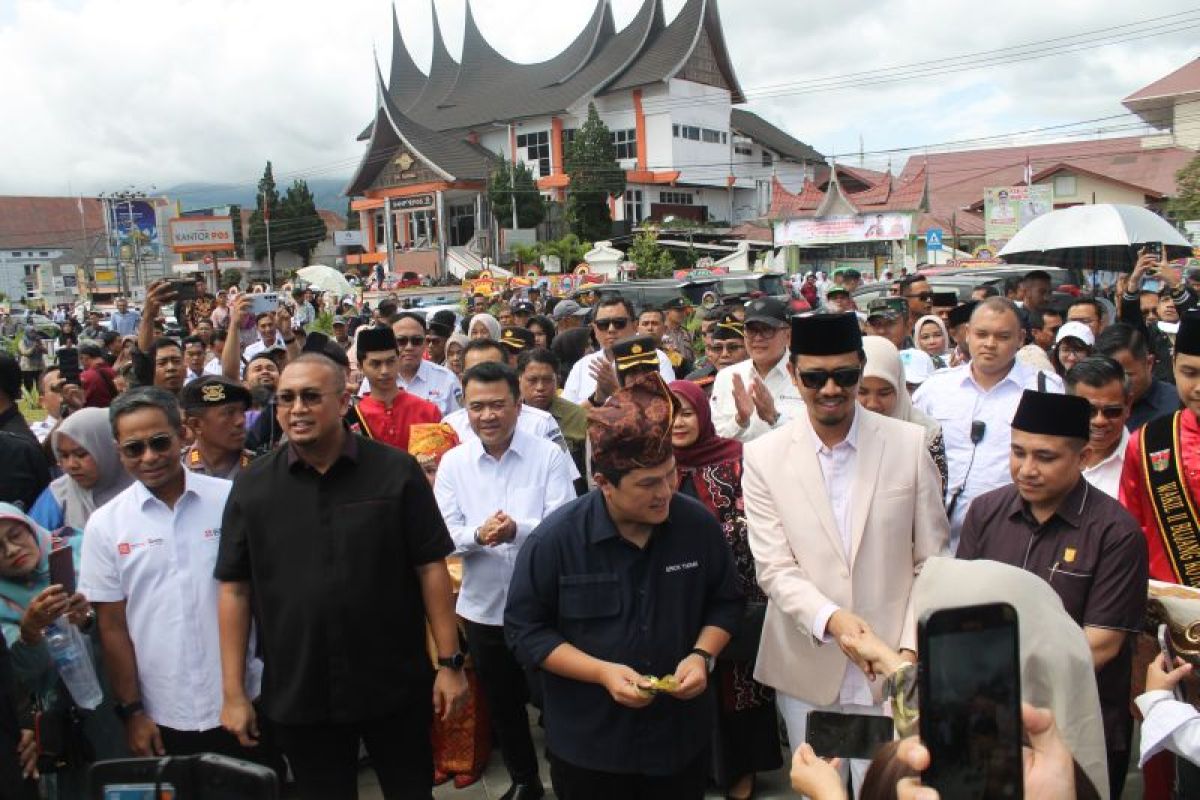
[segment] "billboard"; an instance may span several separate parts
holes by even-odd
[[[774,246],[797,245],[801,247],[842,243],[895,240],[904,239],[911,235],[913,215],[906,213],[878,213],[834,217],[783,220],[774,224]]]
[[[157,215],[155,206],[146,200],[134,200],[128,201],[112,200],[110,206],[112,216],[110,226],[113,250],[122,260],[133,261],[136,247],[139,259],[153,260],[160,256],[162,244],[157,224]]]
[[[1034,219],[1053,210],[1053,189],[1050,185],[1017,186],[985,188],[984,193],[984,208],[985,236],[989,249],[997,254],[1009,240],[1025,225]]]
[[[349,230],[345,231],[334,231],[334,237],[335,245],[341,247],[359,246],[360,247],[365,246],[364,232],[360,230]]]
[[[170,219],[170,246],[175,253],[199,252],[230,251],[235,249],[232,218],[228,217],[189,217]]]

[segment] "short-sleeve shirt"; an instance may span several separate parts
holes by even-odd
[[[229,481],[185,471],[185,489],[172,510],[137,481],[93,513],[85,527],[78,589],[91,603],[125,601],[126,621],[136,658],[141,699],[150,718],[168,728],[185,731],[202,731],[219,727],[223,693],[217,613],[219,583],[211,577],[222,535],[222,514],[231,485]],[[246,690],[251,699],[257,696],[262,665],[248,655]]]
[[[670,675],[695,644],[701,630],[709,624],[734,633],[740,625],[743,603],[731,552],[715,517],[701,503],[678,493],[671,500],[668,520],[654,529],[645,547],[640,549],[619,535],[598,489],[557,509],[532,533],[517,558],[504,616],[506,637],[524,666],[537,667],[561,644],[568,643],[598,659],[624,664],[645,675]],[[542,671],[547,748],[557,757],[582,768],[612,773],[670,775],[679,772],[708,745],[713,731],[712,684],[703,696],[684,701],[662,696],[641,710],[618,705],[603,687]]]
[[[432,671],[425,645],[425,610],[416,568],[445,558],[454,548],[427,480],[412,455],[347,432],[339,459],[322,475],[308,465],[289,444],[254,461],[235,482],[226,508],[222,541],[214,575],[221,581],[249,581],[253,595],[253,608],[263,642],[263,701],[266,717],[285,724],[350,723],[397,713],[430,701]]]
[[[976,497],[967,513],[957,556],[964,559],[989,559],[1020,567],[1045,579],[1061,598],[1064,609],[1080,625],[1138,633],[1142,627],[1148,579],[1148,553],[1138,523],[1117,501],[1081,478],[1053,516],[1039,525],[1013,484]],[[1131,724],[1129,708],[1129,692],[1132,664],[1132,646],[1128,638],[1118,655],[1096,674],[1108,742],[1123,742]]]

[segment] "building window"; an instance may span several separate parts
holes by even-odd
[[[386,243],[386,232],[384,226],[384,219],[385,215],[383,211],[377,211],[372,214],[375,233],[374,239],[377,245],[377,249]]]
[[[734,150],[735,154],[745,156],[753,156],[753,149],[748,145],[734,144]]]
[[[724,146],[728,144],[728,136],[727,132],[721,132],[721,142]]]
[[[693,194],[687,192],[669,191],[659,191],[659,201],[661,204],[674,205],[694,205],[694,198]]]
[[[672,124],[673,138],[680,138],[680,130],[681,126],[678,124]]]
[[[538,174],[534,177],[543,177],[551,175],[549,134],[546,130],[524,134],[519,134],[516,139],[517,147],[525,149],[525,162],[532,166],[536,165]]]
[[[706,128],[702,130],[702,141],[709,143],[720,143],[721,139],[721,133],[722,132]]]
[[[627,159],[637,159],[637,150],[636,129],[612,131],[611,135],[615,150],[615,155],[618,160]]]
[[[12,251],[11,254],[12,257],[21,257],[21,252],[19,251]]]
[[[1064,197],[1074,197],[1077,192],[1077,181],[1076,176],[1070,175],[1055,176],[1053,182],[1053,191],[1055,198]]]
[[[39,254],[40,257],[48,257],[49,255],[48,251],[40,251]]]
[[[642,190],[626,190],[624,197],[624,216],[625,220],[635,225],[641,222],[643,218],[642,210],[643,196]]]
[[[771,167],[773,164],[773,156],[768,150],[764,149],[762,152],[761,163],[762,167]]]
[[[697,126],[681,125],[679,138],[687,139],[697,141],[701,140],[701,129]]]

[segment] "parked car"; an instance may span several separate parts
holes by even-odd
[[[791,299],[782,273],[732,272],[704,277],[685,280],[680,286],[683,292],[694,305],[709,306],[716,304],[743,303],[754,297],[769,296],[784,301]]]
[[[571,293],[570,298],[583,305],[593,305],[596,298],[602,295],[618,295],[629,300],[634,306],[635,312],[648,308],[659,308],[673,298],[680,297],[691,300],[682,287],[680,281],[673,279],[650,279],[620,282],[607,282],[599,284],[586,284]]]
[[[1052,291],[1056,297],[1066,300],[1078,295],[1081,287],[1086,286],[1085,279],[1078,269],[1046,268],[1031,266],[1010,266],[994,268],[970,268],[947,271],[938,271],[927,276],[933,292],[956,292],[961,303],[971,299],[972,292],[977,286],[986,285],[996,286],[1003,295],[1003,284],[1007,279],[1018,278],[1035,269],[1042,269],[1051,275]],[[853,292],[854,299],[859,309],[864,309],[871,300],[888,295],[891,283],[878,282],[862,286]]]

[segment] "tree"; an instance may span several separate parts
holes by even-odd
[[[676,265],[671,253],[657,243],[658,234],[657,229],[647,225],[641,232],[636,235],[627,253],[627,258],[638,266],[637,276],[640,278],[670,277]]]
[[[234,204],[229,207],[229,212],[232,222],[235,254],[239,259],[244,258],[245,248],[245,239],[242,224],[241,205]]]
[[[594,103],[589,103],[588,119],[577,132],[565,155],[565,168],[570,177],[568,193],[568,216],[572,231],[582,239],[593,241],[610,238],[612,229],[609,198],[623,195],[626,185],[624,172],[617,161],[610,131],[600,118]]]
[[[1200,219],[1200,154],[1194,158],[1175,175],[1178,188],[1178,195],[1168,203],[1168,211],[1175,220],[1187,221]]]
[[[268,252],[265,220],[274,222],[278,219],[280,210],[279,197],[272,171],[272,164],[268,160],[262,177],[258,183],[258,190],[256,202],[256,209],[251,215],[246,245],[255,261],[266,258]],[[273,271],[274,256],[272,252],[272,273]]]
[[[308,187],[306,181],[296,179],[286,193],[281,204],[280,219],[281,234],[275,243],[278,248],[292,251],[300,255],[303,264],[308,265],[313,251],[327,236],[327,228],[315,205],[315,199]]]
[[[546,214],[544,202],[532,173],[526,164],[517,164],[514,172],[512,162],[501,158],[491,176],[489,187],[489,198],[493,213],[500,226],[505,227],[511,226],[514,196],[516,201],[518,228],[534,228],[542,222]]]
[[[240,286],[243,279],[243,273],[237,268],[221,269],[221,288],[226,289],[236,286]]]

